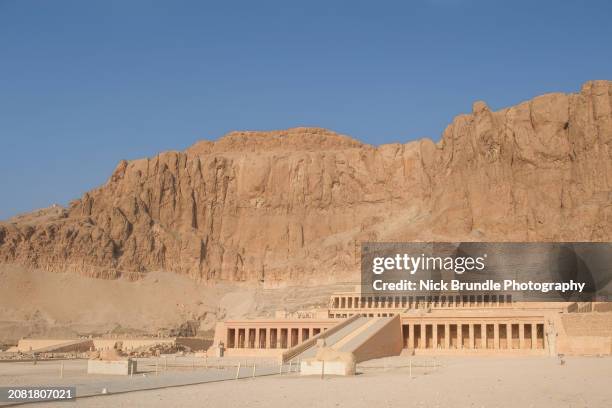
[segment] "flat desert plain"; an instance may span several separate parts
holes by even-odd
[[[378,407],[552,407],[610,407],[612,403],[612,357],[573,357],[565,359],[564,365],[558,358],[482,357],[416,358],[410,376],[410,357],[401,356],[369,361],[358,366],[359,375],[352,377],[304,377],[297,374],[230,381],[79,399],[78,407],[168,407],[172,406],[191,407],[288,407],[295,408],[318,407],[349,407],[353,408]],[[74,402],[42,404],[38,406],[75,407]],[[428,367],[428,363],[436,361],[437,367]]]

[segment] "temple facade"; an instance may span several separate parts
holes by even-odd
[[[391,337],[401,342],[401,352],[416,354],[487,354],[554,355],[558,353],[579,354],[610,354],[612,350],[612,333],[577,333],[585,336],[568,335],[566,326],[573,324],[571,319],[563,318],[569,314],[585,312],[585,306],[569,303],[552,303],[514,302],[510,296],[480,295],[463,296],[457,295],[433,296],[367,296],[357,292],[333,293],[326,308],[291,314],[289,318],[230,320],[217,324],[213,347],[223,347],[225,355],[252,356],[281,356],[284,360],[297,354],[291,349],[300,350],[320,339],[327,338],[329,343],[340,345],[352,338],[381,338],[374,328],[384,329],[386,338]],[[389,355],[397,354],[397,350],[394,346]],[[387,319],[390,323],[376,321]]]

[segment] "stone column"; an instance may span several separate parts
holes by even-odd
[[[524,329],[524,323],[519,323],[519,347],[520,349],[524,349],[525,348]]]
[[[254,348],[256,349],[260,348],[260,343],[259,345],[260,337],[260,328],[258,327],[256,327],[255,332],[255,339]]]
[[[433,344],[433,348],[436,349],[438,348],[438,333],[437,329],[438,325],[437,323],[434,323],[432,327]]]
[[[409,347],[415,348],[415,343],[414,345],[415,339],[415,325],[412,323],[408,323],[408,328],[409,332],[408,337],[408,343]]]
[[[460,323],[458,324],[457,325],[457,347],[458,349],[462,349],[463,347],[462,328],[464,326]]]
[[[445,340],[444,345],[445,349],[450,349],[450,325],[449,323],[445,323]]]
[[[426,342],[426,327],[425,323],[420,325],[421,331],[420,335],[421,339],[421,346],[424,350],[425,349],[427,345]]]
[[[512,325],[508,323],[506,325],[506,331],[507,343],[506,345],[507,349],[512,349]]]
[[[475,342],[474,335],[474,324],[469,324],[469,335],[468,348],[470,349],[474,349]]]
[[[404,346],[408,349],[412,348],[411,347],[411,338],[413,337],[412,328],[410,324],[409,323],[405,325],[408,332],[407,336],[406,337],[406,342]],[[402,341],[404,341],[403,332],[404,324],[402,327]]]
[[[486,322],[485,324],[481,324],[481,344],[483,349],[486,349],[487,347],[487,327]]]
[[[239,330],[240,329],[236,328],[234,330],[234,348],[239,348],[239,343],[238,345],[239,337]]]
[[[499,349],[499,327],[498,323],[494,323],[494,341],[493,348],[495,349]]]
[[[532,349],[536,349],[537,347],[537,325],[533,323],[531,325],[531,335]]]

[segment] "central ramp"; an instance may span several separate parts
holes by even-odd
[[[283,354],[283,361],[296,361],[315,357],[318,351],[317,340],[325,338],[325,346],[334,350],[353,353],[357,362],[388,356],[399,355],[402,349],[402,342],[401,325],[399,316],[391,317],[369,317],[353,316],[315,337],[289,350]]]

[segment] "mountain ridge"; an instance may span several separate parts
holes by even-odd
[[[610,241],[612,228],[612,81],[589,81],[575,94],[550,93],[494,112],[482,101],[474,102],[472,113],[456,116],[437,143],[429,139],[373,146],[323,128],[297,128],[264,132],[244,131],[230,132],[216,141],[200,141],[183,151],[163,152],[153,157],[120,162],[105,184],[88,192],[68,206],[23,215],[0,223],[0,263],[11,263],[52,271],[68,271],[94,277],[114,279],[122,275],[134,280],[150,271],[166,270],[209,281],[245,281],[276,285],[306,281],[334,282],[354,278],[358,269],[358,244],[363,240]]]

